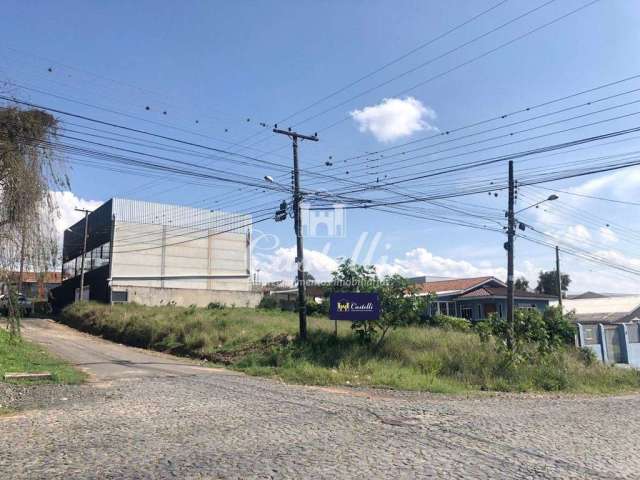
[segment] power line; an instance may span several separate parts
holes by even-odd
[[[544,187],[537,185],[532,185],[532,187],[547,190],[579,197],[592,199],[604,201],[613,203],[630,205],[635,206],[640,206],[640,202],[625,201],[598,196],[583,194],[578,193],[565,190],[556,189],[552,189]]]
[[[313,102],[282,119],[277,123],[281,124],[298,115],[305,112],[331,98],[368,79],[391,66],[396,64],[408,57],[457,31],[496,9],[506,3],[509,0],[502,0],[477,14],[465,21],[443,32],[423,43],[366,74],[338,89]]]
[[[444,136],[448,136],[468,129],[511,117],[515,115],[528,112],[596,91],[631,81],[640,78],[640,74],[630,76],[566,95],[541,102],[537,104],[521,107],[503,114],[499,114],[477,121],[453,128],[443,129],[438,133],[421,138],[398,144],[382,149],[341,159],[337,159],[336,162],[347,162],[351,160],[368,157],[411,145]],[[320,166],[310,168],[322,168]]]
[[[554,19],[524,33],[485,52],[455,66],[426,79],[416,84],[393,95],[398,96],[405,94],[435,80],[485,57],[533,34],[566,18],[596,3],[601,0],[593,0]],[[344,105],[345,101],[322,112],[295,124],[297,126],[326,113],[334,109]],[[350,119],[352,117],[348,116],[338,121],[319,129],[318,132],[323,132],[341,123]],[[370,89],[364,93],[351,98],[346,101],[346,103],[367,93],[374,89]]]

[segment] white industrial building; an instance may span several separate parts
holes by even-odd
[[[151,305],[162,305],[173,302],[177,304],[206,306],[210,301],[241,306],[256,306],[261,296],[251,290],[251,216],[183,206],[115,198],[110,200],[88,215],[84,298],[107,302],[134,302]],[[66,279],[54,293],[56,303],[64,305],[79,297],[80,279],[85,225],[83,219],[65,231],[63,251],[63,275]]]

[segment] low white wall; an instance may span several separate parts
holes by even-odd
[[[262,298],[262,294],[258,292],[234,290],[209,290],[178,288],[158,288],[142,286],[126,285],[113,285],[113,291],[128,291],[128,301],[151,306],[158,306],[165,305],[173,301],[178,305],[183,306],[188,306],[193,304],[200,307],[205,307],[212,302],[218,302],[227,306],[246,307],[256,307]]]

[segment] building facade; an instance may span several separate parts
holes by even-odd
[[[88,215],[83,298],[103,302],[134,302],[152,305],[161,305],[169,303],[205,306],[211,301],[242,306],[257,304],[260,296],[251,290],[250,280],[251,274],[251,217],[247,215],[135,200],[113,198]],[[52,292],[54,304],[59,308],[79,298],[85,223],[83,218],[64,232],[63,255],[63,284]]]
[[[46,300],[48,297],[48,292],[61,284],[61,276],[60,272],[22,272],[22,277],[20,272],[9,272],[8,279],[9,283],[0,282],[0,294],[8,294],[10,285],[17,286],[21,284],[20,293],[32,300]]]
[[[430,315],[440,314],[465,318],[471,321],[477,321],[485,319],[494,314],[506,319],[507,287],[505,283],[493,277],[475,277],[422,282],[418,281],[416,285],[425,295],[432,294],[436,297],[431,306]],[[556,297],[531,292],[515,290],[514,295],[514,308],[519,309],[535,309],[542,312],[549,306],[549,301]]]

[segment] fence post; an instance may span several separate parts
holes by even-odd
[[[623,343],[623,347],[625,363],[629,364],[630,362],[630,358],[629,351],[630,353],[629,342],[629,337],[628,333],[627,326],[624,322],[620,326],[622,329],[623,338],[624,342]]]
[[[606,338],[604,326],[603,324],[599,323],[598,326],[599,338],[601,347],[602,357],[603,363],[609,363],[607,348],[606,343]]]

